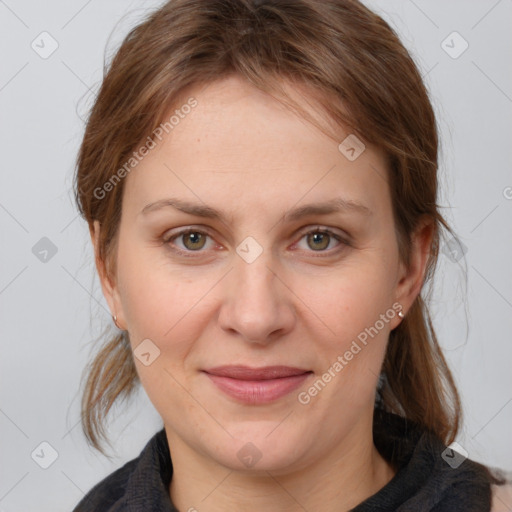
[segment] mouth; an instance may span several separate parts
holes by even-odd
[[[252,368],[244,366],[220,366],[203,371],[214,385],[225,394],[240,402],[251,404],[261,404],[273,402],[289,394],[314,373],[309,370],[286,366],[271,366],[259,368]]]

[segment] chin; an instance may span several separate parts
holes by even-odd
[[[245,430],[245,435],[242,437],[235,435],[216,444],[217,449],[211,452],[211,457],[221,464],[232,470],[246,472],[256,475],[260,473],[264,474],[268,471],[277,474],[281,472],[286,473],[299,466],[304,446],[296,440],[301,438],[298,432],[293,435],[283,429],[282,435],[269,434],[272,429],[253,429],[252,433]],[[296,447],[300,445],[300,451]],[[273,428],[277,427],[274,422]]]

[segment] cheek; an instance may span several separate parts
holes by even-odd
[[[194,281],[181,275],[161,258],[155,258],[154,251],[133,248],[118,257],[118,277],[123,311],[128,329],[137,372],[143,387],[157,410],[164,414],[168,409],[172,410],[178,407],[183,411],[192,406],[182,386],[186,382],[184,375],[187,371],[187,357],[194,345],[193,341],[199,339],[207,321],[205,310],[208,305],[207,290],[212,287],[211,279],[198,279]],[[159,350],[158,356],[147,366],[137,358],[138,346],[148,338]]]
[[[153,340],[162,348],[164,340],[174,339],[173,346],[177,351],[181,350],[180,338],[179,334],[185,324],[189,330],[201,329],[198,322],[190,323],[190,317],[196,317],[202,308],[201,297],[205,295],[207,282],[200,280],[193,281],[184,277],[176,269],[171,267],[161,255],[159,250],[132,247],[120,254],[118,260],[118,272],[119,286],[123,310],[133,346],[146,337]]]
[[[326,401],[336,403],[341,407],[364,407],[373,397],[393,320],[397,312],[392,306],[393,281],[385,257],[367,253],[357,263],[340,271],[336,279],[330,279],[329,284],[321,288],[312,286],[310,296],[312,303],[311,307],[328,328],[329,335],[315,337],[314,342],[321,357],[322,381],[334,383],[328,384],[329,390],[323,396]]]
[[[361,332],[372,325],[379,319],[381,314],[385,314],[392,306],[392,281],[389,277],[391,273],[382,265],[361,265],[344,269],[336,279],[330,279],[327,288],[317,289],[316,294],[312,299],[320,316],[340,340],[348,341],[356,337]],[[388,315],[394,314],[394,310]]]

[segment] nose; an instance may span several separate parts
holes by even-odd
[[[223,300],[219,314],[219,324],[224,331],[228,331],[231,335],[235,334],[245,341],[254,344],[266,345],[292,331],[296,318],[296,313],[293,303],[293,294],[283,281],[283,273],[273,269],[278,267],[264,251],[253,263],[248,263],[237,255],[234,260],[234,267],[227,277],[225,287]]]

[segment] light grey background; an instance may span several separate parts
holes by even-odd
[[[46,1],[0,0],[0,121],[1,161],[0,212],[1,239],[0,266],[1,355],[0,422],[0,512],[69,511],[95,483],[136,455],[163,424],[142,390],[131,406],[118,408],[122,416],[110,426],[116,455],[110,461],[86,447],[79,423],[80,375],[95,346],[91,341],[111,320],[94,271],[87,227],[77,215],[70,193],[75,159],[84,126],[82,119],[101,80],[105,46],[115,49],[125,34],[147,10],[162,3],[155,1],[98,0]],[[458,441],[474,460],[512,470],[512,285],[512,175],[511,171],[512,119],[511,25],[512,0],[385,0],[367,1],[396,28],[425,76],[439,119],[443,142],[441,174],[445,212],[467,250],[464,258],[455,263],[453,255],[442,253],[433,305],[434,323],[461,392],[466,420]],[[59,455],[49,469],[42,469],[30,456],[46,440]],[[45,236],[56,246],[57,252],[43,263],[31,250]],[[30,46],[38,43],[40,52],[51,50],[51,40],[39,35],[46,30],[58,44],[57,50],[45,60]],[[456,30],[470,46],[457,58],[451,57],[463,48],[464,40],[450,34]],[[467,286],[463,267],[467,266]]]

